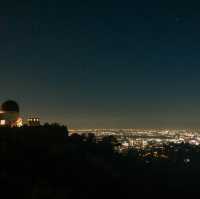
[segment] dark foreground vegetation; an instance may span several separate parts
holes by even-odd
[[[115,150],[119,145],[113,137],[107,137],[97,142],[94,135],[84,136],[76,135],[68,136],[67,128],[56,125],[39,127],[7,128],[0,128],[0,166],[1,198],[52,199],[78,198],[82,199],[88,198],[126,198],[161,197],[167,196],[169,197],[185,195],[191,196],[200,193],[200,148],[187,145],[173,145],[167,146],[162,150],[153,150],[148,152],[149,156],[144,154],[148,153],[143,151],[130,150],[121,154]]]

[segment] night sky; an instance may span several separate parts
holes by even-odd
[[[97,1],[91,0],[36,0],[12,1],[0,2],[0,101],[11,99],[18,101],[21,107],[22,116],[26,118],[30,115],[40,116],[43,122],[59,122],[73,128],[79,128],[116,127],[120,128],[135,127],[149,128],[154,127],[184,128],[189,127],[200,127],[200,24],[199,3],[194,4],[190,1],[166,1],[142,0],[138,1],[106,0]]]

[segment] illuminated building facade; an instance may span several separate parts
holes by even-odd
[[[32,117],[28,119],[28,126],[40,126],[40,119],[37,117]]]
[[[0,112],[0,126],[17,127],[21,127],[23,124],[23,122],[21,118],[20,117],[20,111],[18,103],[14,101],[10,100],[9,100],[5,102],[1,105]]]

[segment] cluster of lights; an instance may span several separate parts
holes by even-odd
[[[18,127],[22,127],[23,126],[23,122],[22,118],[18,118],[18,120],[16,122],[16,126]]]
[[[5,119],[1,120],[0,121],[0,126],[6,126],[9,125],[7,126],[18,127],[22,127],[23,126],[23,122],[22,118],[18,117],[16,121],[11,124],[6,120]],[[36,124],[40,123],[40,119],[38,118],[29,118],[27,121],[31,123],[36,123]]]
[[[19,117],[15,122],[13,122],[11,126],[14,127],[22,127],[23,126],[23,122],[22,118]],[[6,120],[0,120],[0,126],[6,126],[7,124]]]
[[[39,118],[30,118],[29,117],[28,122],[39,122],[40,121]]]
[[[185,130],[153,129],[148,129],[150,130],[144,129],[145,130],[139,129],[105,129],[101,128],[103,129],[74,129],[69,131],[71,135],[72,134],[75,133],[80,134],[84,134],[93,133],[97,137],[97,141],[102,139],[102,137],[112,135],[116,137],[121,144],[121,148],[122,150],[126,150],[128,148],[136,148],[141,149],[159,147],[157,148],[162,148],[163,144],[172,143],[188,143],[192,145],[196,145],[196,146],[200,145],[200,130]]]

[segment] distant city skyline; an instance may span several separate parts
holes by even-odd
[[[21,106],[21,116],[27,118],[33,115],[39,116],[42,122],[57,122],[67,125],[71,128],[127,128],[131,127],[146,128],[181,128],[200,127],[200,60],[199,56],[200,36],[200,23],[199,3],[190,3],[174,1],[143,0],[139,1],[102,0],[101,3],[92,0],[84,1],[79,0],[71,1],[58,0],[38,1],[16,1],[12,0],[3,2],[0,8],[1,14],[0,19],[1,23],[0,36],[0,88],[1,92],[0,101],[11,99],[16,100]]]

